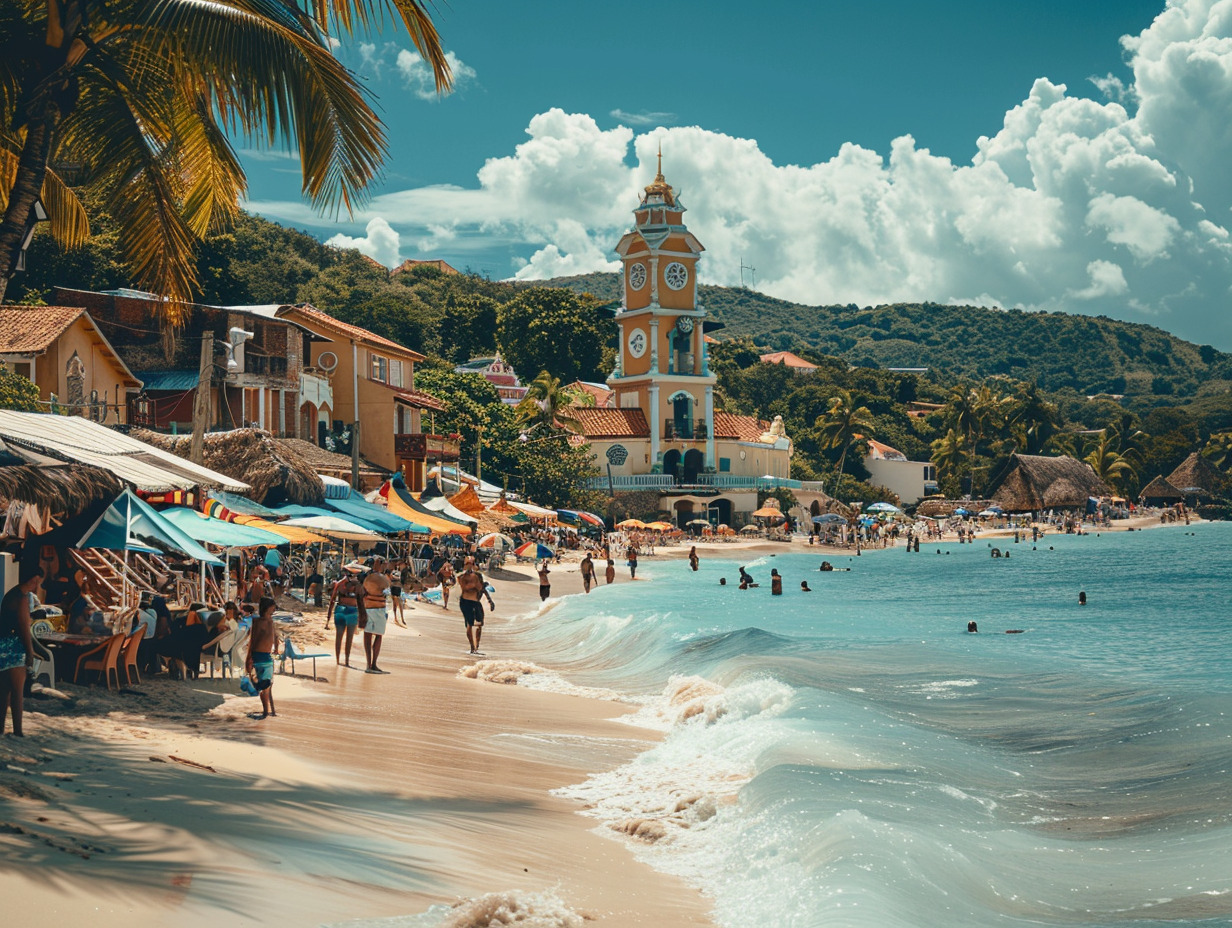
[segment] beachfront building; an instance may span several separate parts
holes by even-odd
[[[607,379],[614,407],[571,406],[570,410],[596,457],[602,476],[593,481],[597,489],[660,491],[660,508],[671,512],[679,525],[699,517],[722,523],[741,521],[757,508],[757,489],[776,485],[804,487],[789,477],[792,444],[779,419],[772,423],[716,410],[713,393],[716,378],[709,368],[706,332],[721,328],[697,301],[697,265],[704,248],[682,221],[685,209],[660,169],[634,211],[634,227],[615,246],[623,268],[623,288],[616,320],[620,342],[614,369]]]
[[[818,366],[789,351],[780,351],[760,355],[760,361],[765,364],[779,364],[803,373],[811,373],[817,370]]]
[[[898,496],[901,502],[907,505],[914,504],[928,495],[938,493],[936,467],[931,462],[910,461],[905,454],[886,444],[872,439],[865,439],[868,449],[862,463],[870,475],[869,482],[889,490]]]
[[[191,304],[181,307],[181,325],[173,340],[168,340],[159,319],[166,302],[154,294],[125,289],[99,292],[55,288],[56,302],[85,309],[145,387],[141,393],[131,396],[128,413],[130,422],[162,432],[184,432],[192,430],[194,405],[200,376],[201,339],[211,332],[213,365],[210,380],[209,429],[261,428],[277,436],[301,436],[300,399],[305,376],[304,361],[310,334],[290,322],[260,313],[261,307],[225,307]]]
[[[10,371],[26,378],[37,386],[44,411],[60,411],[108,424],[127,423],[129,398],[140,390],[142,383],[129,368],[86,310],[71,306],[32,306],[12,305],[0,308],[0,359]]]
[[[424,359],[424,355],[358,326],[341,321],[308,304],[278,306],[274,312],[275,318],[295,323],[314,335],[308,360],[313,368],[329,379],[333,404],[330,431],[337,434],[358,420],[360,457],[388,471],[403,471],[408,484],[414,491],[424,488],[426,468],[435,463],[457,462],[460,445],[458,437],[433,433],[434,413],[445,410],[444,404],[434,396],[414,390],[414,364]]]
[[[522,384],[513,367],[505,361],[498,354],[494,357],[472,359],[455,367],[455,373],[475,374],[481,376],[495,386],[503,404],[515,406],[524,399],[529,388]]]

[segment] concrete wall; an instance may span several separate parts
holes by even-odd
[[[887,460],[866,456],[863,465],[870,474],[869,483],[884,487],[897,495],[903,504],[910,505],[925,497],[926,474],[932,475],[931,482],[935,483],[935,468],[929,462],[899,461]]]
[[[110,424],[127,422],[127,409],[128,379],[111,354],[83,319],[77,319],[44,354],[36,358],[32,378],[39,390],[40,398],[47,401],[54,392],[62,405],[69,402],[69,365],[75,352],[81,363],[83,380],[82,392],[85,402],[90,400],[91,391],[97,390],[100,401],[105,397],[109,407],[105,421]]]

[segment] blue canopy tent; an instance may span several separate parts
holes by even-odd
[[[183,531],[126,488],[104,511],[74,546],[81,549],[93,548],[125,552],[125,561],[129,551],[157,554],[177,553],[211,566],[219,566],[222,562]],[[126,577],[122,590],[123,607],[128,607],[128,582]]]
[[[196,541],[226,548],[249,547],[275,547],[286,543],[286,539],[264,529],[215,519],[184,507],[175,507],[160,511],[160,515],[177,526]]]
[[[325,498],[324,506],[351,520],[385,534],[408,532],[419,534],[430,534],[429,528],[390,512],[385,508],[368,501],[353,489],[349,488],[351,494],[345,498]]]

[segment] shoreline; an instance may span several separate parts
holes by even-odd
[[[26,739],[0,739],[0,888],[20,916],[51,912],[101,925],[215,925],[222,917],[239,924],[335,925],[358,919],[410,916],[463,899],[471,907],[516,906],[566,911],[604,925],[714,925],[710,901],[700,890],[639,860],[629,839],[598,826],[551,792],[627,762],[662,739],[659,733],[620,722],[629,704],[465,678],[458,671],[475,660],[467,651],[456,602],[448,611],[428,604],[406,610],[410,631],[391,625],[383,658],[392,675],[368,675],[318,657],[318,672],[327,682],[310,682],[311,661],[297,665],[298,677],[276,676],[275,693],[283,715],[260,723],[244,717],[256,701],[240,698],[236,681],[148,681],[145,697],[74,687],[75,701],[29,700]],[[502,626],[540,609],[533,567],[521,564],[490,576],[498,603],[483,644],[488,659],[500,660]],[[856,556],[853,550],[758,540],[697,544],[703,558],[750,559],[781,553]],[[300,651],[327,652],[320,611],[307,610],[305,626],[292,634]],[[553,569],[556,598],[581,593],[576,552]],[[688,543],[658,550],[645,564],[687,557]],[[1155,527],[1159,521],[1142,516],[1112,529]],[[617,583],[629,582],[627,570],[617,569]],[[359,640],[351,659],[363,660]]]

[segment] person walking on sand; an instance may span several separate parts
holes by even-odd
[[[6,716],[11,713],[13,736],[23,738],[24,691],[28,672],[32,669],[35,657],[29,611],[30,596],[40,584],[44,575],[42,568],[36,564],[21,564],[18,584],[5,593],[0,603],[0,735],[4,729]]]
[[[387,626],[386,595],[391,585],[389,579],[384,572],[384,558],[376,557],[372,564],[372,569],[364,578],[362,583],[367,622],[364,628],[364,646],[368,673],[388,673],[377,666],[382,643]]]
[[[266,597],[260,600],[258,616],[253,619],[245,668],[258,692],[263,710],[260,715],[253,714],[253,718],[262,719],[276,715],[272,691],[274,669],[273,654],[277,645],[277,636],[272,615],[276,607],[274,599]]]
[[[613,583],[615,579],[616,571],[614,560],[609,557],[607,561],[605,573],[605,582],[609,585]]]
[[[343,567],[344,575],[334,584],[326,614],[325,628],[328,628],[332,618],[336,630],[335,645],[336,663],[349,667],[353,638],[359,623],[360,612],[364,610],[363,591],[357,575],[363,571],[363,565],[357,561],[353,561]],[[345,662],[342,658],[342,649],[345,637]]]
[[[475,568],[475,561],[473,557],[467,557],[464,563],[464,569],[459,578],[460,599],[459,603],[465,623],[467,638],[471,654],[478,654],[484,621],[484,610],[480,600],[481,596],[487,598],[489,609],[494,610],[494,603],[482,575]]]
[[[549,598],[551,589],[550,584],[550,573],[547,560],[545,558],[540,564],[538,569],[539,587],[539,593],[542,602]]]
[[[585,594],[589,594],[592,583],[595,579],[595,574],[594,565],[590,553],[587,551],[580,565],[580,571]]]
[[[696,572],[699,567],[699,558],[696,551],[696,546],[691,546],[688,557],[689,564],[692,571]]]
[[[437,573],[437,578],[441,587],[443,607],[448,610],[450,590],[456,581],[455,571],[450,562],[446,560],[442,564]]]

